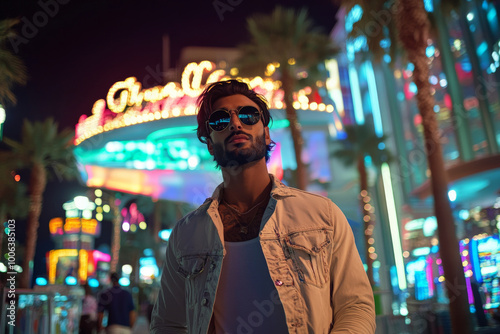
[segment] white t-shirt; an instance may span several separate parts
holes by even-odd
[[[214,308],[214,320],[217,334],[239,334],[262,333],[271,333],[275,334],[288,333],[284,311],[275,286],[271,279],[265,258],[260,245],[259,237],[251,240],[239,242],[225,242],[226,254],[223,261],[221,274],[216,296]]]

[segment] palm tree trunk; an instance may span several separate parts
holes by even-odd
[[[368,183],[366,167],[364,163],[364,156],[359,156],[357,162],[357,167],[359,175],[360,183],[360,203],[363,215],[364,226],[365,248],[366,259],[367,269],[367,275],[371,286],[374,287],[375,285],[373,274],[373,264],[374,260],[370,256],[369,248],[372,246],[369,242],[369,239],[372,238],[373,228],[373,220],[372,222],[370,211],[366,209],[367,202],[363,201],[368,195]]]
[[[302,155],[303,141],[300,124],[299,124],[296,110],[293,106],[293,100],[294,82],[287,70],[283,69],[282,80],[282,85],[284,93],[284,98],[286,106],[286,115],[289,122],[296,160],[297,167],[296,171],[297,183],[296,185],[298,189],[306,190],[308,182],[306,169],[302,160]]]
[[[162,209],[162,202],[158,199],[154,202],[153,221],[154,226],[151,233],[153,233],[152,237],[154,241],[154,253],[157,263],[158,267],[163,267],[163,254],[160,254],[159,247],[157,246],[161,243],[159,236],[162,226],[162,215],[161,217]]]
[[[47,181],[46,169],[41,162],[35,162],[31,171],[29,187],[30,201],[26,230],[25,253],[23,263],[23,271],[20,276],[19,287],[22,288],[30,288],[31,284],[33,268],[33,261],[36,248],[39,223],[39,219],[41,212],[43,201],[43,193],[45,189]]]
[[[112,203],[113,217],[112,223],[113,223],[112,241],[111,250],[111,256],[110,271],[111,273],[116,272],[118,267],[120,247],[121,239],[121,225],[122,221],[120,209],[120,206],[116,204],[116,197],[113,196],[111,202]]]
[[[450,314],[453,333],[472,333],[464,272],[460,258],[459,247],[451,208],[448,196],[448,185],[441,145],[438,124],[433,109],[435,102],[430,92],[429,73],[429,64],[425,53],[429,29],[429,21],[422,0],[398,0],[399,9],[396,18],[401,41],[406,49],[409,59],[415,66],[413,76],[414,81],[418,89],[417,98],[418,107],[422,118],[428,162],[431,173],[432,192],[434,197],[434,209],[438,224],[438,230],[440,246],[440,251],[445,277],[445,284],[449,300]]]
[[[153,233],[152,237],[156,245],[160,242],[159,234],[161,230],[162,226],[162,218],[161,214],[162,210],[162,202],[158,199],[154,202],[153,217]]]

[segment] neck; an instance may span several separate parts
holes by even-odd
[[[233,168],[223,168],[222,170],[224,185],[223,199],[228,203],[235,206],[237,208],[242,212],[244,212],[260,201],[262,201],[269,196],[271,188],[271,182],[264,158],[261,160]]]

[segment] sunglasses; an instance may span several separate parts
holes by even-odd
[[[239,119],[243,124],[250,125],[254,125],[258,123],[261,117],[262,112],[255,107],[251,106],[243,106],[236,109],[232,110],[223,109],[223,108],[215,110],[209,117],[207,122],[209,127],[214,131],[219,132],[225,130],[229,126],[231,119],[231,111],[235,111]]]

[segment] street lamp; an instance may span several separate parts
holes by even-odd
[[[81,249],[82,227],[82,216],[83,210],[87,210],[89,205],[89,200],[87,197],[83,196],[76,196],[74,199],[74,204],[78,211],[79,223],[79,232],[78,236],[77,253],[77,271],[76,276],[77,280],[77,284],[80,284],[80,253]]]

